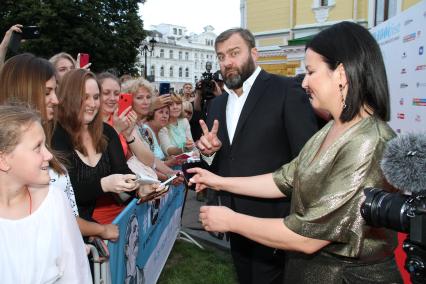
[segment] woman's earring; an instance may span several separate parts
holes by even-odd
[[[343,93],[343,88],[342,84],[339,84],[339,89],[342,101],[343,106],[341,107],[344,109],[345,109],[347,105],[346,106],[345,99]]]

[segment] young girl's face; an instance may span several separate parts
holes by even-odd
[[[39,122],[34,122],[21,128],[23,132],[20,141],[13,150],[13,151],[4,155],[3,159],[9,167],[8,174],[14,177],[17,182],[26,185],[47,185],[50,181],[49,172],[48,174],[49,162],[53,156],[46,147],[46,138],[42,127]]]

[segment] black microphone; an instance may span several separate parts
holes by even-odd
[[[390,184],[404,193],[410,195],[426,189],[426,133],[410,133],[397,136],[388,142],[381,162],[381,168],[385,177]]]

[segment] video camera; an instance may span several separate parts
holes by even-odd
[[[214,73],[211,72],[212,67],[212,63],[208,61],[206,64],[205,69],[206,67],[206,72],[202,73],[202,76],[200,80],[196,85],[196,89],[199,89],[201,92],[202,101],[209,100],[215,97],[214,91],[215,93],[216,87],[215,82],[223,82],[222,77],[219,70]]]
[[[364,191],[366,198],[361,207],[361,215],[369,225],[377,227],[384,227],[395,231],[409,233],[403,244],[403,248],[407,255],[405,268],[410,274],[412,283],[426,283],[426,174],[426,134],[409,134],[407,135],[402,135],[389,141],[381,162],[381,168],[388,182],[403,192],[391,193],[375,188],[366,188]]]

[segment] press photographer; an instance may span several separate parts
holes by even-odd
[[[426,164],[426,133],[422,134],[412,134],[402,135],[390,141],[383,155],[381,166],[383,172],[388,182],[401,191],[396,193],[390,193],[377,188],[365,188],[366,199],[361,208],[361,214],[368,224],[378,227],[385,227],[400,232],[409,233],[403,244],[403,248],[407,255],[405,268],[410,274],[412,283],[426,283]]]
[[[195,141],[199,139],[201,135],[201,129],[199,124],[199,120],[201,119],[205,120],[207,114],[209,103],[213,98],[222,94],[223,92],[223,82],[222,77],[219,70],[214,73],[211,72],[212,66],[212,62],[206,62],[206,72],[203,73],[201,78],[196,84],[195,94],[194,109],[194,114],[191,120],[191,127],[192,135]]]

